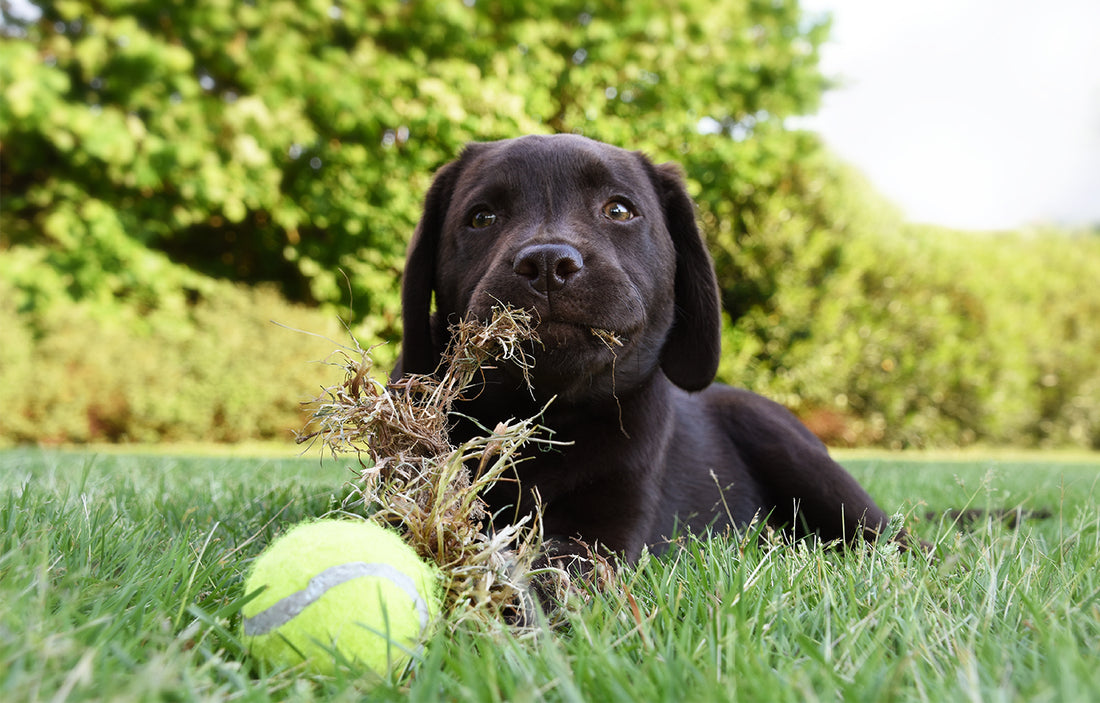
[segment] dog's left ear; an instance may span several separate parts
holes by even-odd
[[[702,390],[713,381],[720,359],[720,302],[714,267],[696,223],[694,204],[686,191],[680,169],[674,164],[663,164],[653,167],[654,183],[661,198],[667,227],[674,244],[676,257],[674,294],[675,300],[674,324],[662,350],[661,365],[666,376],[679,387],[689,391]]]
[[[402,306],[403,334],[400,356],[390,380],[397,380],[404,374],[431,374],[440,362],[442,351],[433,339],[431,304],[433,294],[437,252],[444,221],[454,188],[463,164],[461,158],[439,169],[426,196],[422,216],[409,245],[402,282]]]

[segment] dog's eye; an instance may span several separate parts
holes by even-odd
[[[619,222],[625,222],[633,219],[637,215],[629,206],[618,200],[611,200],[603,206],[602,211],[603,215],[611,220]]]
[[[471,216],[469,224],[471,228],[478,229],[484,229],[494,224],[497,220],[497,216],[489,210],[478,210]]]

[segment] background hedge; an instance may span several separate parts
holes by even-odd
[[[574,131],[683,164],[717,265],[727,314],[723,379],[779,398],[831,442],[896,446],[964,445],[975,442],[1100,446],[1100,291],[1100,237],[1093,233],[975,235],[908,226],[850,170],[831,159],[815,135],[790,128],[791,118],[813,112],[827,84],[816,63],[829,23],[802,13],[795,0],[658,1],[377,2],[351,7],[325,0],[210,0],[200,3],[62,0],[37,5],[37,18],[14,16],[6,3],[0,50],[0,315],[0,441],[203,440],[284,436],[299,423],[298,402],[333,379],[333,370],[313,364],[334,345],[269,324],[269,319],[336,336],[342,315],[364,345],[399,337],[398,285],[404,249],[433,170],[457,154],[463,143],[535,132]],[[397,350],[391,344],[377,353],[384,365]]]

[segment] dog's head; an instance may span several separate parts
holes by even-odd
[[[401,370],[406,373],[432,373],[447,345],[447,324],[471,315],[484,320],[493,306],[504,303],[532,311],[541,343],[535,348],[534,385],[538,394],[580,398],[615,389],[622,392],[662,370],[673,383],[687,390],[699,390],[712,382],[719,359],[719,307],[714,270],[694,220],[694,209],[675,166],[654,164],[641,155],[570,134],[471,144],[457,160],[440,169],[427,195],[424,212],[409,249],[402,291],[404,329]],[[623,344],[619,348],[596,336],[593,329],[612,333]]]

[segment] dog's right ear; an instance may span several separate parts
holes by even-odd
[[[679,168],[672,163],[651,167],[652,176],[661,196],[667,225],[676,253],[675,281],[674,285],[675,319],[662,351],[661,366],[669,380],[684,390],[697,391],[707,387],[714,379],[720,360],[721,332],[721,310],[718,287],[714,267],[695,220],[694,204],[687,192]]]
[[[436,342],[442,345],[445,341],[432,339],[431,307],[438,251],[442,229],[457,180],[462,170],[465,159],[460,158],[438,169],[426,197],[422,215],[408,248],[402,284],[402,313],[403,331],[401,353],[390,379],[395,381],[405,374],[430,374],[437,368],[444,350]]]

